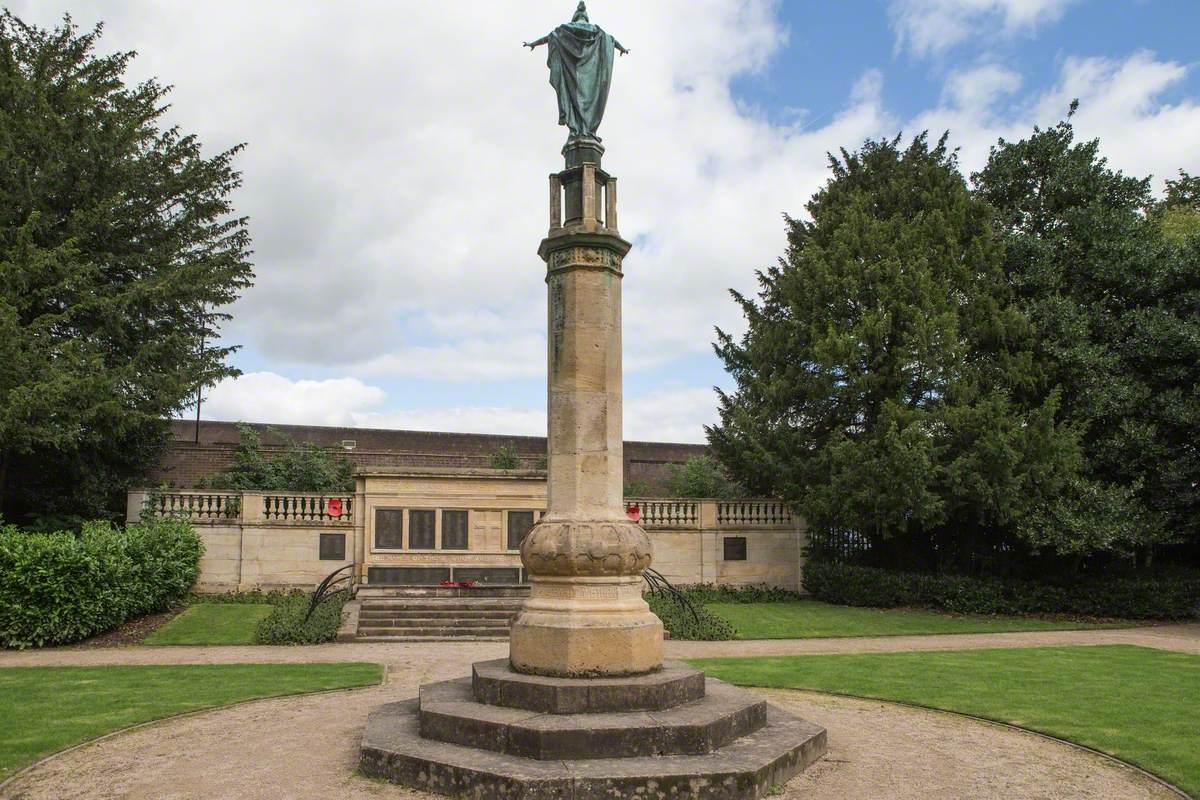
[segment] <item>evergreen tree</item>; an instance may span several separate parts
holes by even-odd
[[[923,134],[902,150],[898,140],[866,143],[860,151],[829,160],[833,176],[807,205],[812,222],[788,218],[788,249],[778,265],[758,274],[761,289],[757,301],[735,294],[749,326],[739,341],[719,330],[716,351],[737,384],[735,392],[720,395],[720,424],[708,429],[710,444],[733,478],[754,493],[775,495],[795,504],[814,527],[852,529],[875,540],[877,553],[891,548],[922,567],[987,568],[989,560],[1050,543],[1030,541],[1031,520],[1053,514],[1066,517],[1058,502],[1080,467],[1075,431],[1056,422],[1057,396],[1036,394],[1045,379],[1037,370],[1028,322],[1015,306],[1004,275],[1004,251],[988,206],[970,194],[944,138],[931,148]]]
[[[198,390],[236,372],[224,362],[232,348],[214,345],[224,315],[217,310],[233,301],[252,281],[245,219],[233,217],[228,195],[241,183],[232,163],[239,146],[206,159],[195,136],[161,125],[168,89],[153,79],[132,87],[122,80],[133,53],[96,54],[100,28],[81,35],[69,17],[52,31],[28,25],[5,10],[0,16],[0,511],[11,520],[32,514],[93,516],[120,505],[120,492],[154,463],[167,435],[166,419],[189,405]]]
[[[1186,174],[1169,185],[1165,202],[1153,203],[1148,180],[1126,176],[1108,167],[1096,140],[1076,143],[1069,119],[1015,143],[1002,141],[993,149],[986,168],[973,177],[980,195],[998,210],[1006,244],[1005,268],[1020,304],[1036,330],[1037,357],[1046,375],[1039,392],[1061,396],[1060,420],[1081,431],[1087,492],[1098,537],[1109,536],[1115,549],[1151,553],[1150,544],[1197,533],[1200,515],[1200,464],[1196,444],[1200,436],[1200,242],[1187,231],[1196,208],[1196,182]]]

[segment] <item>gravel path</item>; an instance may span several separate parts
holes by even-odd
[[[423,795],[354,776],[358,743],[368,712],[381,703],[414,696],[422,682],[466,675],[472,661],[504,656],[507,642],[333,645],[299,648],[258,647],[69,649],[0,654],[0,666],[55,664],[285,662],[348,660],[378,661],[388,665],[387,685],[368,689],[262,701],[158,723],[79,748],[26,773],[3,793],[5,797],[38,800],[65,798],[254,799],[417,798]],[[782,798],[837,800],[864,798],[936,800],[956,798],[999,799],[1169,798],[1177,796],[1138,773],[1092,754],[1030,734],[955,716],[876,702],[789,691],[762,691],[773,702],[829,728],[829,756],[789,784]],[[1172,626],[1137,630],[773,642],[670,643],[671,656],[935,649],[971,647],[1129,643],[1200,653],[1200,626]]]
[[[761,640],[721,642],[668,641],[666,650],[669,658],[913,651],[1048,646],[1128,644],[1200,655],[1200,624],[1159,626],[1114,630],[1053,631],[1018,633],[938,635],[827,639]],[[301,647],[270,647],[266,646],[63,648],[22,651],[0,651],[0,666],[237,663],[287,663],[361,661],[402,665],[424,659],[432,647],[464,663],[506,656],[508,642],[454,642],[393,644],[375,643],[332,644]]]

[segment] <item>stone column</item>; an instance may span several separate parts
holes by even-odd
[[[631,247],[616,231],[615,181],[599,168],[603,147],[595,140],[584,140],[564,147],[566,170],[551,177],[551,228],[538,253],[546,261],[549,302],[548,359],[548,511],[522,544],[522,559],[532,581],[531,597],[513,624],[510,647],[511,665],[520,672],[563,677],[628,675],[648,672],[662,666],[663,625],[643,601],[641,573],[651,564],[651,547],[645,531],[626,517],[623,501],[621,326],[622,260]]]

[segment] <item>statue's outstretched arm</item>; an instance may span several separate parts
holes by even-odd
[[[627,54],[631,51],[621,45],[615,38],[613,39],[615,48],[623,55]]]
[[[531,49],[531,50],[541,45],[546,44],[549,40],[549,35],[543,37],[533,42],[523,42],[523,46]]]

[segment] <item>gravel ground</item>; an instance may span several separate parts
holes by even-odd
[[[418,798],[424,795],[354,776],[358,744],[367,714],[380,703],[412,697],[421,683],[468,674],[471,661],[504,656],[507,642],[392,645],[361,644],[295,648],[258,647],[69,649],[0,654],[0,665],[64,663],[195,663],[369,660],[388,664],[387,685],[375,688],[256,702],[158,723],[99,741],[62,755],[25,774],[5,791],[5,797],[33,800],[76,798],[233,799]],[[762,691],[772,701],[829,729],[829,756],[789,784],[781,797],[820,800],[854,800],[858,798],[975,799],[1169,798],[1177,796],[1138,773],[1096,755],[1031,734],[954,716],[876,702],[789,691]],[[1130,643],[1200,652],[1200,626],[1173,626],[1137,630],[778,642],[670,643],[671,656],[762,654],[758,646],[776,645],[770,652],[852,652],[998,646]]]
[[[668,641],[667,656],[673,658],[972,649],[1013,647],[1128,644],[1200,655],[1200,624],[1158,626],[1113,630],[1052,631],[1019,633],[935,635],[831,639],[760,640],[720,642]],[[21,651],[0,651],[0,666],[219,663],[295,663],[345,661],[365,661],[390,664],[423,659],[432,646],[448,654],[457,654],[465,662],[503,657],[508,652],[508,642],[453,642],[399,644],[377,643],[330,644],[300,647],[253,646],[76,648],[68,647]]]

